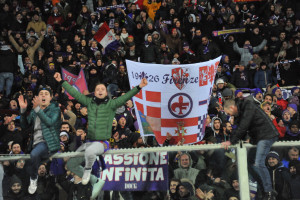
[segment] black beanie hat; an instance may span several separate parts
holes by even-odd
[[[11,188],[13,184],[18,183],[21,185],[22,185],[22,180],[21,182],[20,178],[15,175],[13,175],[10,180],[10,186]]]

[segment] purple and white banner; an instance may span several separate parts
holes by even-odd
[[[105,181],[105,184],[103,190],[128,191],[168,191],[168,159],[167,152],[153,152],[149,153],[139,153],[117,154],[110,154],[104,155],[104,160],[108,168],[101,173],[101,179]]]

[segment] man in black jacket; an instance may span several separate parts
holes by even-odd
[[[142,46],[140,50],[140,61],[143,63],[159,63],[159,59],[158,57],[159,55],[157,47],[153,44],[152,39],[152,35],[148,34],[145,37],[145,44],[143,45]]]
[[[290,181],[289,171],[288,169],[284,167],[280,160],[279,154],[275,151],[270,151],[267,156],[266,163],[266,165],[269,171],[272,182],[274,188],[278,194],[277,199],[284,200],[291,199],[290,196],[290,187],[288,183],[289,179]]]
[[[210,41],[209,40],[207,36],[203,36],[201,40],[202,40],[202,45],[199,46],[197,52],[197,56],[198,54],[199,61],[207,61],[215,58],[221,55],[220,50],[218,46],[214,42]]]
[[[242,100],[229,100],[225,101],[224,107],[224,111],[229,115],[234,116],[236,121],[238,125],[237,129],[233,131],[232,136],[230,140],[222,143],[223,147],[226,149],[232,144],[238,143],[238,141],[243,139],[246,135],[248,131],[250,138],[250,142],[257,145],[254,167],[255,170],[261,179],[263,186],[265,194],[264,200],[275,200],[276,195],[272,190],[272,185],[270,175],[266,167],[265,162],[267,156],[273,143],[278,140],[279,133],[269,117],[267,115],[259,106],[255,104],[253,98],[246,98]]]

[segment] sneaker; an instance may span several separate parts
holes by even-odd
[[[30,186],[28,187],[28,191],[30,194],[34,194],[36,192],[37,186],[37,179],[31,179],[30,177]]]
[[[90,179],[92,169],[85,169],[84,173],[82,177],[82,184],[84,185],[88,184],[88,183]]]
[[[98,178],[97,182],[93,185],[92,196],[91,195],[91,200],[93,200],[97,198],[105,183],[105,181],[99,178]]]

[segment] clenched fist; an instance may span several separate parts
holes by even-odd
[[[60,73],[56,72],[54,75],[55,80],[58,82],[60,82],[62,79]]]
[[[139,85],[140,89],[141,88],[145,87],[148,83],[147,79],[145,78],[144,77],[141,81],[141,83]]]

